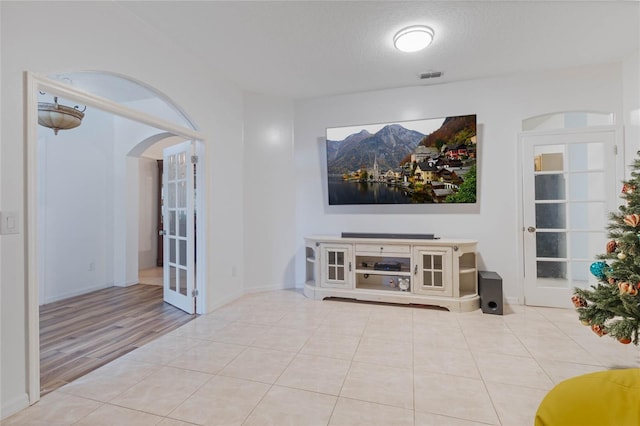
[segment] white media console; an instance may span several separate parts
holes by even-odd
[[[321,299],[329,297],[349,298],[358,300],[408,304],[420,304],[444,307],[452,311],[467,312],[480,308],[477,281],[476,250],[477,242],[472,240],[446,239],[359,238],[328,236],[310,236],[305,238],[306,264],[306,278],[304,293],[308,298]]]

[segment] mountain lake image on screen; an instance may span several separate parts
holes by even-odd
[[[326,135],[327,170],[329,205],[404,204],[476,203],[477,148],[476,115],[465,115],[431,119],[327,128]]]

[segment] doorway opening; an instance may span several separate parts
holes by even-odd
[[[195,130],[165,119],[142,110],[125,105],[70,86],[67,81],[61,82],[33,74],[27,74],[27,148],[27,198],[28,302],[28,348],[29,400],[32,405],[40,398],[40,350],[39,343],[40,325],[39,321],[40,283],[47,278],[42,240],[45,235],[41,219],[45,209],[39,197],[43,174],[39,167],[40,152],[38,148],[39,133],[36,107],[39,93],[43,92],[85,105],[92,111],[108,114],[121,120],[120,132],[133,122],[138,126],[152,129],[156,133],[160,130],[162,134],[195,141],[196,149],[204,154],[204,137]],[[122,155],[122,162],[116,164],[116,170],[112,173],[105,186],[110,192],[106,210],[113,212],[113,218],[101,232],[111,246],[99,258],[104,264],[106,282],[121,287],[126,287],[137,282],[138,249],[136,244],[126,244],[137,240],[137,235],[127,227],[137,221],[128,221],[127,217],[130,213],[127,207],[128,188],[126,180],[126,169],[135,160]],[[123,139],[115,139],[111,150],[127,154],[128,148],[117,143]],[[97,271],[101,265],[97,259],[86,264],[87,272]],[[205,283],[206,267],[202,261],[195,273]],[[200,312],[205,312],[205,298],[200,296],[196,309]],[[75,162],[50,163],[63,167],[71,167],[83,161]],[[198,204],[199,215],[205,215],[205,202]],[[204,179],[201,175],[199,189],[204,196]],[[199,241],[204,241],[204,225],[197,230],[202,236]],[[200,243],[196,249],[203,253],[205,246]],[[106,198],[107,194],[94,188],[96,193]],[[135,256],[131,256],[131,247],[135,247]],[[101,128],[95,135],[104,135]],[[84,268],[86,260],[79,264]],[[207,290],[203,286],[201,295]],[[93,157],[86,155],[85,160]]]
[[[525,305],[568,308],[572,306],[570,299],[574,287],[584,288],[596,283],[588,268],[602,250],[605,242],[608,213],[616,208],[616,176],[620,171],[622,145],[620,139],[621,131],[613,125],[613,115],[609,113],[582,112],[578,111],[543,115],[524,120],[520,140],[522,191],[522,234],[524,287],[523,292]]]

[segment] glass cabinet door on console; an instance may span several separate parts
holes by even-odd
[[[323,266],[321,280],[322,287],[330,287],[351,288],[351,278],[352,272],[351,245],[321,245],[321,254],[323,258],[322,264]]]
[[[451,280],[452,260],[451,248],[421,248],[417,247],[414,253],[414,265],[413,278],[414,284],[413,288],[415,293],[451,297],[453,293]]]

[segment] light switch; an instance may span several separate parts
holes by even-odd
[[[0,234],[6,235],[7,234],[19,234],[19,223],[18,214],[15,212],[0,212]]]

